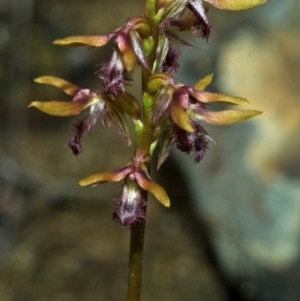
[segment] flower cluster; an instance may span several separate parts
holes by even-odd
[[[236,10],[247,9],[264,3],[264,0],[147,0],[143,15],[130,18],[125,25],[108,34],[93,36],[74,36],[56,40],[53,44],[61,46],[85,46],[100,47],[114,39],[115,46],[110,59],[101,66],[97,73],[101,83],[98,91],[82,88],[62,79],[51,76],[42,76],[34,80],[38,83],[52,85],[62,90],[73,98],[68,102],[52,101],[48,102],[34,101],[29,105],[48,114],[58,116],[68,116],[77,115],[89,108],[88,116],[80,119],[74,127],[75,131],[74,136],[68,144],[74,154],[78,155],[82,152],[81,139],[84,133],[90,133],[98,120],[101,119],[104,126],[109,126],[112,122],[117,126],[121,139],[129,146],[131,141],[127,123],[129,118],[133,123],[136,137],[135,149],[132,161],[119,170],[92,175],[78,182],[83,186],[100,184],[109,181],[124,181],[123,190],[116,199],[113,219],[129,229],[145,219],[146,200],[143,191],[151,192],[164,206],[170,207],[170,201],[164,189],[152,180],[149,174],[149,168],[154,150],[159,144],[158,168],[169,155],[170,147],[174,146],[181,151],[191,155],[197,163],[203,158],[211,138],[203,127],[202,122],[218,125],[225,125],[241,121],[262,113],[254,110],[229,110],[215,111],[209,110],[208,104],[216,102],[233,105],[243,105],[249,103],[243,98],[223,95],[204,91],[214,76],[209,75],[200,80],[192,87],[176,82],[173,76],[179,69],[179,59],[180,53],[176,48],[176,43],[191,46],[188,42],[181,39],[179,35],[180,31],[191,31],[198,37],[208,39],[212,31],[212,27],[207,16],[208,7],[211,5],[219,9]],[[126,83],[132,79],[131,73],[139,65],[142,69],[142,96],[140,101],[126,91]]]

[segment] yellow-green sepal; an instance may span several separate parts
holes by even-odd
[[[103,46],[108,43],[108,41],[115,35],[113,34],[106,34],[108,35],[88,36],[73,36],[55,40],[53,43],[55,45],[67,47],[89,46],[99,47]]]
[[[265,0],[204,0],[209,3],[215,7],[219,9],[230,10],[235,11],[239,10],[243,10],[247,9],[260,5],[264,4],[267,1]]]
[[[120,181],[126,177],[126,176],[131,170],[130,166],[127,166],[123,168],[115,171],[105,172],[94,174],[80,180],[78,184],[81,186],[92,186],[100,184],[107,182],[116,182]]]
[[[219,125],[227,125],[235,123],[240,122],[258,115],[262,114],[262,112],[261,111],[253,110],[232,110],[216,111],[212,111],[204,110],[199,114],[193,114],[193,117],[199,120],[202,120],[210,124]]]
[[[72,83],[63,79],[52,76],[42,76],[37,78],[36,79],[35,77],[34,82],[42,84],[46,84],[54,86],[62,90],[67,94],[73,97],[77,90],[78,92],[79,87]]]
[[[79,114],[80,112],[101,100],[99,97],[93,97],[88,100],[89,101],[84,102],[78,101],[63,102],[59,101],[48,101],[46,102],[34,101],[27,107],[34,107],[41,111],[50,115],[63,117],[75,115]]]
[[[206,87],[210,84],[213,78],[213,75],[215,74],[210,74],[201,79],[194,85],[194,89],[200,91],[204,91]]]

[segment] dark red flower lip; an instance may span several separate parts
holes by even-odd
[[[194,15],[196,17],[196,21],[195,28],[199,28],[197,31],[199,36],[203,38],[208,39],[213,29],[208,20],[205,9],[203,3],[203,1],[195,0],[189,0],[188,7]]]
[[[127,179],[124,185],[121,193],[115,200],[115,209],[113,213],[113,220],[121,224],[125,228],[130,230],[134,224],[139,223],[146,219],[144,208],[146,204],[145,200],[142,198],[141,191],[138,186],[136,182],[129,179]]]

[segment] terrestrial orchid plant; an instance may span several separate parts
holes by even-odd
[[[115,200],[113,219],[131,232],[128,291],[127,300],[134,301],[140,300],[140,292],[147,198],[148,191],[164,206],[170,207],[170,200],[165,190],[151,179],[149,170],[154,152],[158,146],[157,167],[158,169],[167,158],[171,147],[175,146],[179,150],[192,156],[196,164],[203,158],[211,138],[201,124],[227,125],[253,117],[262,112],[254,110],[234,110],[210,111],[208,105],[212,103],[221,103],[233,105],[243,105],[249,102],[244,98],[229,96],[204,91],[211,82],[214,75],[208,75],[201,79],[192,87],[175,81],[173,76],[179,69],[179,60],[180,53],[176,48],[177,44],[194,47],[179,37],[178,33],[182,31],[191,31],[196,37],[208,40],[213,29],[207,17],[209,5],[226,10],[242,10],[263,4],[266,0],[146,0],[144,14],[129,18],[125,25],[108,34],[93,36],[74,36],[55,40],[53,44],[61,46],[79,46],[100,47],[114,39],[114,48],[110,59],[101,65],[96,74],[100,80],[99,91],[94,91],[78,86],[60,78],[49,76],[44,76],[34,79],[38,83],[52,85],[62,90],[72,98],[70,102],[51,101],[47,102],[33,101],[29,106],[51,115],[65,117],[79,114],[87,108],[90,113],[78,121],[75,126],[75,135],[68,144],[75,156],[82,153],[81,138],[87,132],[89,135],[100,117],[105,128],[115,123],[124,144],[131,145],[131,139],[127,123],[130,119],[134,125],[135,143],[132,159],[120,169],[91,175],[79,181],[80,186],[92,186],[107,182],[123,181],[124,185],[121,193]],[[141,67],[142,94],[138,99],[126,91],[126,86],[132,79],[131,74],[136,67]]]

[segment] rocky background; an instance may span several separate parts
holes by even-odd
[[[199,40],[195,43],[201,50],[182,48],[181,72],[177,79],[191,85],[208,73],[215,73],[214,81],[208,90],[246,97],[251,103],[251,108],[264,111],[263,115],[241,124],[224,127],[205,127],[214,140],[204,160],[197,166],[187,157],[176,151],[155,177],[164,185],[172,200],[171,209],[162,208],[155,200],[150,200],[148,217],[142,300],[190,300],[221,301],[225,300],[298,301],[300,297],[299,227],[300,223],[300,145],[299,134],[300,126],[299,83],[300,77],[299,4],[297,0],[269,0],[266,5],[249,11],[234,13],[220,11],[210,8],[209,17],[214,27],[214,32],[208,43]],[[50,117],[26,106],[33,100],[68,99],[59,91],[50,87],[33,84],[32,78],[48,74],[67,79],[81,86],[96,87],[98,83],[94,74],[98,64],[109,58],[111,44],[101,49],[63,49],[50,44],[54,39],[70,35],[106,33],[122,25],[129,16],[140,14],[143,8],[143,1],[50,0],[1,0],[0,5],[0,270],[0,301],[21,301],[125,300],[129,232],[112,222],[113,198],[120,192],[120,184],[109,184],[91,189],[77,187],[77,180],[94,172],[118,168],[129,160],[132,149],[122,146],[115,128],[104,129],[99,125],[90,137],[84,137],[84,153],[76,159],[64,145],[72,136],[72,125],[76,119]],[[132,88],[132,93],[138,96],[139,91]]]

